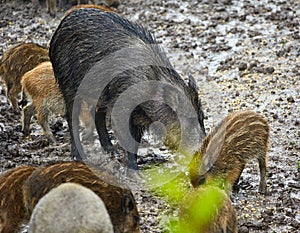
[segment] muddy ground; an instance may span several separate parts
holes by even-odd
[[[123,1],[117,11],[128,18],[142,24],[155,34],[158,42],[165,50],[176,70],[184,77],[192,73],[197,80],[204,109],[207,133],[226,115],[233,110],[251,109],[264,115],[269,121],[271,128],[269,156],[268,191],[268,196],[261,195],[257,192],[259,180],[257,161],[250,162],[243,173],[240,182],[240,192],[232,196],[237,212],[240,232],[300,232],[300,176],[299,172],[300,150],[300,2],[289,0],[258,0],[236,1],[232,0],[190,1],[156,1],[150,0],[138,1]],[[67,127],[63,120],[54,121],[52,128],[61,145],[52,145],[47,142],[36,123],[32,125],[33,131],[30,139],[25,139],[21,131],[21,115],[14,113],[1,88],[0,103],[0,172],[22,164],[31,164],[40,165],[55,161],[68,160],[70,154]],[[9,46],[22,42],[35,42],[46,46],[64,14],[60,10],[55,18],[48,15],[44,8],[38,8],[29,3],[12,4],[7,1],[0,1],[0,57]],[[169,207],[156,197],[143,190],[135,190],[135,194],[141,215],[141,232],[166,232],[166,227],[158,221],[161,213],[170,212]],[[146,154],[146,160],[153,160],[153,153]]]

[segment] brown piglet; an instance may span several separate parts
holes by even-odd
[[[181,227],[183,227],[186,232],[213,233],[225,232],[232,233],[238,233],[237,224],[236,212],[232,204],[230,199],[225,191],[217,187],[210,185],[203,185],[188,193],[183,199],[180,205],[179,216],[179,222]],[[185,230],[189,229],[189,231]]]
[[[260,180],[259,191],[262,193],[266,193],[267,160],[267,156],[269,133],[269,126],[267,120],[259,114],[252,111],[245,110],[247,111],[238,111],[230,114],[218,125],[214,129],[204,140],[200,149],[194,156],[189,167],[189,175],[192,185],[196,187],[203,183],[212,183],[215,181],[230,193],[232,190],[233,186],[237,184],[240,176],[248,160],[253,159],[257,159],[259,164],[260,174]]]
[[[66,11],[65,15],[67,15],[76,10],[83,8],[91,8],[109,12],[115,13],[117,12],[113,9],[106,6],[101,5],[89,4],[78,4],[80,5],[76,5],[71,8],[67,11]]]
[[[36,168],[31,166],[22,166],[7,171],[0,175],[0,233],[16,233],[20,229],[21,225],[24,221],[29,220],[30,215],[28,215],[24,206],[23,200],[22,185],[31,174]]]
[[[33,115],[37,114],[37,120],[43,130],[45,135],[53,142],[56,142],[56,140],[52,133],[48,123],[50,113],[55,113],[53,114],[64,116],[65,112],[65,105],[64,100],[61,93],[55,80],[51,62],[43,62],[33,69],[24,74],[21,80],[22,89],[25,94],[31,101],[23,108],[22,113],[22,129],[26,137],[30,134],[30,122]]]
[[[48,49],[37,44],[33,43],[23,43],[16,46],[9,48],[4,54],[1,60],[0,65],[0,74],[5,85],[6,89],[6,94],[15,111],[19,111],[18,98],[21,92],[21,79],[24,74],[28,71],[32,69],[42,62],[50,60],[48,53]]]
[[[98,175],[86,165],[80,162],[64,162],[40,168],[32,174],[25,183],[23,188],[24,202],[29,213],[31,213],[39,200],[51,190],[61,184],[70,182],[78,184],[90,189],[100,197],[104,203],[109,214],[114,228],[114,233],[135,233],[139,232],[139,215],[137,209],[135,200],[130,190],[112,185],[100,179]]]
[[[106,10],[111,9],[108,7],[118,7],[119,3],[120,5],[120,0],[105,0],[101,1],[107,6],[98,5],[99,1],[97,0],[90,0],[94,7],[92,8],[98,8],[102,10]],[[57,10],[57,0],[46,0],[47,11],[48,11],[51,16],[56,16]],[[81,6],[80,8],[86,6],[84,5],[88,5],[89,1],[87,0],[77,0],[77,4]],[[60,0],[58,1],[59,5],[59,8],[64,8],[66,4],[67,6],[67,1],[65,0]],[[36,1],[38,0],[33,0]],[[90,8],[89,6],[88,8]]]
[[[72,183],[64,183],[48,192],[44,197],[40,199],[31,216],[28,232],[31,233],[47,233],[51,232],[60,233],[72,233],[76,232],[93,233],[113,233],[113,227],[108,213],[102,200],[91,190],[78,184]]]
[[[40,64],[33,69],[24,74],[21,80],[22,89],[24,93],[30,101],[22,110],[22,129],[26,137],[30,135],[30,122],[33,115],[37,114],[37,120],[39,124],[42,128],[45,135],[48,139],[54,143],[56,143],[56,140],[50,129],[49,124],[49,117],[53,114],[57,116],[64,116],[66,111],[65,104],[62,94],[55,79],[51,62],[47,61]],[[93,127],[94,121],[86,102],[82,102],[82,109],[80,113],[80,119],[83,124],[85,128],[85,134],[86,138],[90,138],[93,133]]]

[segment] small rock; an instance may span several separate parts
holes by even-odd
[[[274,67],[267,67],[263,69],[263,73],[266,74],[271,74],[275,71]]]
[[[293,188],[300,189],[300,183],[298,182],[293,183],[295,182],[290,182],[292,183],[288,183],[288,186]]]
[[[249,231],[248,227],[244,226],[243,226],[239,228],[239,233],[248,233]]]
[[[247,69],[247,64],[245,63],[240,63],[238,67],[239,71],[242,71]]]
[[[255,62],[251,62],[249,66],[249,70],[255,67],[257,67],[257,63]]]
[[[290,95],[287,99],[288,102],[293,103],[295,102],[294,98],[291,96]]]
[[[264,212],[264,214],[271,216],[275,215],[274,214],[272,209],[266,209]]]
[[[295,217],[296,223],[299,224],[300,224],[300,214],[297,214]]]

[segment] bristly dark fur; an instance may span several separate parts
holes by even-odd
[[[94,77],[93,82],[98,85],[88,86],[85,90],[92,96],[100,97],[96,110],[95,121],[101,144],[105,151],[111,152],[117,149],[111,144],[106,123],[110,117],[112,109],[119,96],[127,89],[142,81],[157,81],[171,85],[176,89],[181,91],[189,100],[197,114],[196,121],[200,127],[199,140],[205,135],[202,107],[192,77],[188,86],[174,69],[163,51],[157,44],[155,38],[146,29],[115,14],[94,9],[79,9],[66,16],[62,21],[53,36],[50,45],[50,56],[53,66],[55,75],[65,100],[67,108],[67,117],[72,139],[72,155],[80,161],[84,155],[81,145],[74,143],[80,141],[77,133],[73,134],[73,130],[77,132],[77,125],[78,119],[73,119],[72,115],[74,100],[77,91],[84,77],[97,62],[104,62],[110,56],[124,49],[132,49],[122,57],[119,57],[107,67],[99,68],[98,72],[109,75],[120,70],[120,66],[131,64],[135,66],[135,61],[141,60],[149,63],[132,68],[128,67],[117,74],[111,82],[107,84],[103,92],[99,93],[97,86],[101,86],[103,77]],[[180,140],[180,126],[176,113],[171,107],[164,103],[165,88],[161,87],[153,91],[153,99],[157,100],[155,104],[150,101],[138,105],[131,115],[129,129],[135,141],[140,142],[143,133],[153,121],[161,121],[165,124],[167,129],[173,129],[173,133],[169,130],[168,135],[179,135],[174,137],[177,145]],[[127,166],[137,169],[136,158],[137,147],[133,146],[135,151],[128,152]],[[136,52],[139,57],[134,57]],[[186,107],[178,105],[178,108]]]

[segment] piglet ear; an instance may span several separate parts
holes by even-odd
[[[188,86],[191,92],[192,92],[197,95],[198,95],[198,90],[195,79],[194,78],[192,75],[188,75]]]
[[[122,198],[122,204],[121,202],[122,208],[122,212],[126,214],[128,214],[133,210],[135,205],[133,197],[127,194],[124,194]]]

